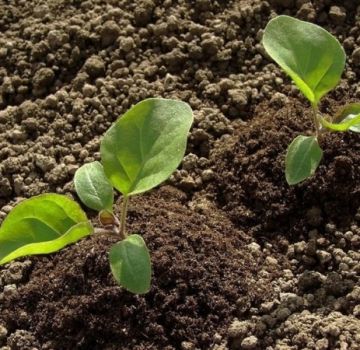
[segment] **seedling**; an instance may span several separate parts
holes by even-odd
[[[178,166],[185,153],[187,138],[193,119],[191,108],[186,103],[173,100],[154,98],[145,100],[135,105],[113,124],[102,139],[100,150],[102,161],[86,164],[79,168],[74,177],[75,189],[82,202],[90,208],[99,212],[99,221],[103,227],[93,227],[78,204],[64,195],[52,194],[45,194],[25,200],[16,206],[5,219],[0,229],[0,264],[6,263],[16,258],[29,255],[52,253],[94,232],[118,234],[120,241],[111,248],[109,253],[110,267],[115,280],[126,289],[137,294],[145,293],[150,289],[151,275],[151,265],[149,251],[142,237],[137,234],[128,234],[126,228],[126,217],[130,197],[148,191],[166,180]],[[120,218],[119,220],[113,210],[114,197],[113,187],[123,195]]]
[[[295,84],[309,101],[311,105],[314,127],[312,136],[299,135],[292,141],[287,150],[285,161],[285,171],[286,179],[289,185],[294,185],[305,180],[315,172],[323,156],[323,152],[319,144],[322,133],[326,130],[338,132],[347,131],[360,132],[360,104],[350,104],[344,107],[334,118],[321,115],[318,108],[321,98],[337,85],[344,69],[346,56],[344,51],[337,39],[324,29],[314,24],[306,22],[284,15],[273,18],[267,25],[264,32],[263,41],[264,48],[270,56],[292,79]]]

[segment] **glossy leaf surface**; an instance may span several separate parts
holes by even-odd
[[[132,293],[141,294],[148,292],[150,288],[151,276],[151,264],[149,252],[143,239],[140,235],[133,234],[113,246],[110,251],[110,265],[112,273],[115,279],[119,284]]]
[[[317,105],[322,96],[335,87],[339,81],[345,65],[345,60],[346,56],[344,50],[336,38],[324,29],[312,23],[306,22],[287,16],[281,15],[271,20],[266,27],[263,38],[263,44],[266,51],[293,80],[298,87],[309,100],[312,104]]]
[[[99,211],[104,209],[112,211],[112,207],[114,198],[112,185],[106,176],[103,167],[100,162],[97,161],[85,164],[76,171],[74,178],[75,189],[79,197],[84,204],[90,208]]]
[[[128,196],[144,192],[158,185],[169,177],[181,162],[185,152],[188,133],[193,120],[192,110],[188,104],[180,101],[156,98],[151,98],[138,103],[117,120],[113,126],[106,133],[101,144],[101,157],[105,173],[114,187],[123,194]]]
[[[86,216],[78,204],[66,196],[57,194],[43,194],[20,202],[7,216],[1,226],[0,231],[0,265],[19,257],[36,254],[45,254],[54,252],[92,233],[93,229]]]
[[[306,136],[300,135],[295,138],[291,143],[288,148],[285,161],[285,169],[286,179],[289,185],[294,185],[301,182],[309,177],[314,173],[318,166],[322,158],[323,153],[321,149],[315,136]]]

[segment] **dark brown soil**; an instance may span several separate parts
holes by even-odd
[[[307,0],[178,0],[86,0],[0,0],[0,221],[4,218],[18,200],[37,194],[52,191],[76,197],[71,179],[80,165],[99,158],[99,139],[115,119],[140,99],[157,96],[181,99],[189,103],[194,110],[195,118],[185,159],[166,185],[132,201],[129,213],[129,231],[141,233],[152,253],[153,279],[151,291],[144,296],[133,296],[114,283],[108,265],[108,249],[118,238],[111,236],[93,236],[52,255],[19,260],[0,268],[0,350],[150,349],[209,350],[250,349],[261,350],[360,349],[360,174],[360,138],[354,134],[325,134],[322,139],[324,158],[316,174],[300,185],[289,188],[284,179],[284,152],[292,137],[313,132],[308,105],[279,69],[269,60],[261,45],[262,30],[271,17],[282,13],[318,23],[338,37],[348,54],[346,69],[340,84],[321,104],[323,113],[334,113],[339,106],[360,98],[360,7],[357,1]]]
[[[320,143],[324,151],[324,157],[315,175],[298,186],[287,186],[284,175],[284,158],[287,147],[293,138],[299,134],[308,134],[312,127],[310,110],[303,101],[291,99],[282,107],[273,108],[264,103],[257,107],[255,119],[248,125],[238,128],[231,139],[225,138],[214,150],[211,156],[217,176],[215,181],[209,185],[217,194],[218,201],[238,226],[250,228],[253,233],[265,234],[271,232],[297,238],[305,230],[312,227],[321,227],[326,223],[334,221],[339,227],[349,225],[360,204],[360,175],[357,170],[360,166],[360,144],[358,135],[351,133],[342,134],[336,133],[326,133],[322,135]]]
[[[3,302],[5,308],[1,316],[8,326],[8,330],[26,329],[31,331],[45,348],[66,349],[174,349],[185,340],[201,348],[208,348],[213,342],[215,332],[223,336],[227,325],[237,313],[236,300],[242,295],[248,295],[250,301],[255,301],[259,295],[265,293],[261,286],[255,288],[251,276],[259,269],[244,245],[242,233],[236,230],[222,214],[216,220],[209,218],[205,224],[203,215],[191,213],[182,203],[187,197],[175,189],[164,187],[162,191],[134,200],[130,210],[130,232],[139,232],[149,244],[152,257],[154,273],[152,289],[146,296],[134,296],[115,284],[110,273],[107,255],[110,247],[119,238],[106,236],[94,236],[51,257],[35,258],[30,281],[14,293],[4,297]]]

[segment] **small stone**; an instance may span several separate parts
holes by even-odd
[[[354,64],[355,65],[359,66],[360,64],[360,47],[356,48],[353,52],[351,58],[352,56],[352,60]]]
[[[341,332],[341,331],[339,327],[334,325],[335,324],[331,324],[327,326],[324,329],[325,334],[328,334],[335,338],[336,337],[338,337]],[[343,348],[345,349],[348,347]]]
[[[359,317],[360,315],[360,305],[356,305],[353,310],[353,315],[357,317]]]
[[[0,340],[1,340],[5,339],[8,332],[6,328],[4,326],[0,324]]]
[[[275,304],[275,301],[267,301],[269,302],[265,302],[260,305],[260,311],[263,313],[267,313],[272,312],[270,311],[274,308]]]
[[[339,270],[342,271],[348,271],[350,270],[349,265],[348,265],[344,263],[340,263],[339,266]]]
[[[291,315],[291,311],[287,308],[280,308],[275,311],[273,316],[277,319],[281,321],[285,320],[286,319]]]
[[[266,256],[265,262],[265,266],[266,270],[271,271],[276,269],[278,265],[278,263],[277,259],[274,258],[270,256],[268,256],[267,258]]]
[[[85,98],[86,97],[93,97],[95,94],[97,90],[95,86],[93,85],[88,84],[84,84],[83,89],[82,87],[82,92]]]
[[[103,47],[108,46],[114,43],[118,37],[120,33],[120,29],[118,25],[117,25],[115,21],[108,21],[104,23],[104,24],[101,31],[101,40]]]
[[[203,50],[206,55],[213,56],[217,53],[219,48],[221,45],[220,41],[215,37],[205,38],[201,43],[201,46]]]
[[[49,45],[52,49],[56,49],[68,42],[69,38],[67,34],[62,31],[58,30],[53,30],[49,32],[47,37],[47,41]]]
[[[329,274],[328,272],[326,279],[324,283],[324,287],[327,293],[331,295],[338,296],[342,296],[345,292],[347,288],[347,284],[345,284],[343,279],[341,275],[339,273],[335,272],[330,272]]]
[[[295,253],[300,254],[302,254],[305,250],[306,246],[306,242],[305,241],[301,241],[294,244],[294,249]]]
[[[8,49],[3,47],[4,48],[0,48],[0,58],[5,58],[8,54]]]
[[[38,342],[33,334],[34,333],[28,332],[30,331],[18,329],[8,337],[7,341],[7,345],[11,347],[10,348],[14,350],[29,349],[34,350],[38,348],[39,348],[39,346]]]
[[[231,338],[241,338],[245,337],[251,328],[251,325],[249,321],[240,321],[236,319],[235,319],[230,326],[228,330],[228,336]]]
[[[93,56],[86,60],[86,61],[84,65],[85,70],[92,78],[96,78],[105,74],[105,64],[103,60],[99,57],[97,56]]]
[[[346,12],[345,8],[337,6],[331,6],[329,12],[329,16],[332,21],[337,25],[339,25],[343,23],[345,21],[346,17]]]
[[[351,246],[355,248],[356,248],[360,247],[360,235],[354,235],[351,239]]]
[[[183,341],[181,344],[181,349],[184,350],[195,350],[195,345],[192,343],[187,341]]]
[[[14,142],[17,142],[26,140],[27,136],[27,134],[24,130],[18,129],[12,129],[14,130],[10,131],[9,136]]]
[[[55,95],[51,94],[46,97],[45,102],[46,107],[54,109],[57,108],[58,104],[58,99]]]
[[[46,173],[51,170],[56,166],[56,162],[53,158],[45,156],[41,154],[36,154],[34,158],[35,158],[35,165],[39,168],[45,173]]]
[[[311,22],[312,20],[313,22],[316,17],[316,12],[312,4],[313,3],[306,3],[302,5],[296,15],[296,16],[300,18]]]
[[[213,340],[215,344],[220,344],[223,338],[222,337],[219,333],[216,332],[213,337]]]
[[[192,153],[189,153],[189,154],[185,156],[182,162],[182,168],[186,170],[191,170],[195,168],[197,164],[198,156]]]
[[[332,257],[331,254],[326,251],[321,250],[317,250],[316,253],[316,254],[318,258],[322,265],[323,264],[324,264],[330,261],[331,261]]]
[[[8,284],[10,285],[5,285],[3,291],[3,293],[5,297],[9,297],[13,296],[17,294],[17,288],[15,284]]]
[[[135,46],[135,43],[133,38],[131,37],[125,37],[120,40],[120,47],[123,51],[127,53],[131,51]]]
[[[196,188],[196,183],[192,176],[189,175],[188,177],[182,178],[179,184],[182,189],[186,191],[190,191]]]
[[[35,74],[33,78],[33,84],[34,88],[39,89],[47,88],[48,87],[52,84],[55,77],[55,75],[52,69],[48,68],[40,68]]]
[[[319,273],[320,272],[310,271],[306,271],[300,275],[298,285],[300,290],[305,291],[310,289],[314,289],[318,288],[322,284],[324,280],[324,276]]]
[[[203,171],[201,175],[203,181],[212,181],[210,180],[214,179],[215,175],[214,171],[210,169],[207,169]]]
[[[241,345],[242,349],[248,350],[255,349],[258,343],[258,338],[254,336],[249,336],[242,340]]]
[[[282,107],[284,107],[289,101],[288,97],[285,95],[279,92],[276,92],[272,97],[270,101],[270,105],[281,108]]]
[[[261,246],[255,242],[253,242],[249,244],[248,243],[247,247],[254,256],[259,256],[261,253]]]
[[[349,300],[353,300],[358,303],[360,303],[360,286],[356,286],[351,292],[351,293],[348,294],[347,297]]]
[[[24,278],[29,270],[32,264],[30,260],[25,260],[24,262],[14,261],[10,263],[7,269],[3,271],[3,280],[6,285],[10,285],[21,282]]]
[[[318,350],[327,350],[329,348],[329,344],[328,339],[324,338],[322,339],[321,339],[316,342],[316,347],[314,347]]]
[[[238,89],[230,89],[229,91],[228,89],[228,94],[231,100],[239,110],[245,110],[243,109],[247,106],[248,100],[246,93],[242,90]]]
[[[304,303],[303,298],[293,293],[280,293],[280,298],[282,307],[283,306],[285,306],[291,310],[296,310],[303,306]]]

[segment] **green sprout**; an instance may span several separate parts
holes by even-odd
[[[115,280],[128,291],[138,294],[146,293],[150,289],[151,277],[151,264],[149,251],[142,237],[136,233],[128,234],[126,227],[126,219],[130,196],[148,191],[166,180],[179,165],[185,153],[188,133],[192,124],[193,116],[191,108],[184,102],[166,99],[150,98],[135,105],[113,124],[102,139],[100,150],[101,162],[93,162],[84,165],[75,172],[74,182],[76,191],[83,204],[99,212],[99,221],[103,227],[94,228],[78,204],[66,196],[57,194],[44,194],[25,200],[13,208],[0,227],[0,264],[4,264],[16,258],[30,255],[52,253],[94,232],[105,233],[113,233],[119,236],[120,241],[111,247],[109,254],[110,267]],[[113,210],[114,202],[114,188],[123,194],[120,218],[116,216]]]
[[[313,135],[309,136],[298,135],[288,147],[285,162],[285,171],[286,179],[289,185],[294,185],[303,181],[314,174],[323,156],[323,152],[319,144],[320,136],[326,129],[337,132],[346,131],[360,132],[360,104],[355,103],[347,105],[333,118],[329,116],[322,116],[319,111],[319,103],[322,97],[337,85],[344,69],[346,56],[344,50],[336,38],[324,29],[314,24],[306,22],[287,16],[282,15],[274,18],[267,25],[264,32],[263,41],[264,48],[270,56],[292,79],[295,84],[309,101],[311,105],[314,127]]]

